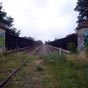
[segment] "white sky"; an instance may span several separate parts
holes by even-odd
[[[76,27],[77,16],[77,12],[74,11],[75,5],[76,7],[76,2],[77,0],[1,0],[0,2],[2,1],[3,3],[3,7],[8,14],[9,15],[14,18],[14,25],[16,28],[21,30],[21,36],[29,36],[33,37],[37,40],[39,40],[39,39],[43,41],[52,40],[54,40],[56,38],[60,38],[65,37],[65,36],[74,32],[75,32],[74,30]]]

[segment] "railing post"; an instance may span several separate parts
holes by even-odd
[[[61,47],[60,49],[59,47],[59,51],[58,54],[59,52],[59,57],[61,57],[62,51]]]

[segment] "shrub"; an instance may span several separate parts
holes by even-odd
[[[75,54],[73,53],[77,53],[77,49],[75,45],[73,44],[75,43],[70,42],[72,43],[68,43],[68,49],[71,53]]]
[[[37,71],[44,71],[44,69],[40,66],[38,66],[36,67]]]

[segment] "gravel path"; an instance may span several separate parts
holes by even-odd
[[[47,45],[41,45],[39,46],[38,46],[32,50],[29,50],[28,54],[27,54],[30,58],[26,66],[21,69],[12,79],[10,82],[10,84],[9,84],[4,88],[54,88],[52,87],[48,87],[49,85],[47,81],[51,79],[52,77],[49,73],[47,73],[48,70],[46,69],[49,69],[45,66],[44,65],[43,59],[44,60],[43,58],[42,60],[42,56],[48,55],[49,53],[54,52],[54,50],[51,46]],[[51,78],[49,78],[50,76]]]
[[[44,45],[41,45],[37,47],[33,50],[28,53],[31,55],[44,56],[50,54],[51,52],[55,52],[56,50],[52,47],[48,45],[42,44]]]

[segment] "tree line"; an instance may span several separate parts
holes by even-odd
[[[11,34],[17,36],[21,35],[20,34],[20,30],[18,30],[13,26],[14,18],[10,17],[12,16],[7,16],[7,11],[6,13],[3,9],[2,1],[0,4],[0,21],[1,25],[2,23],[7,26],[10,33]]]

